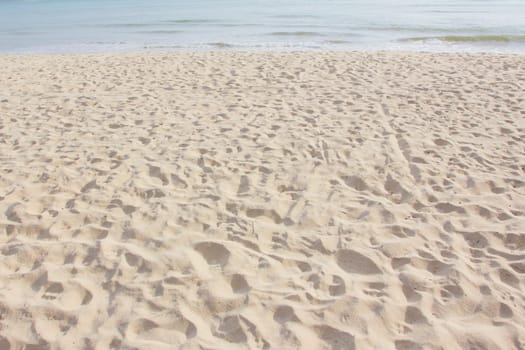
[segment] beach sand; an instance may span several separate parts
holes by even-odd
[[[210,52],[52,56],[0,56],[0,349],[333,349],[525,349],[525,55],[390,53],[254,53]]]

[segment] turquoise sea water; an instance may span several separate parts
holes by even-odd
[[[390,50],[513,52],[525,53],[525,0],[219,0],[0,0],[0,53],[61,53],[163,50]]]

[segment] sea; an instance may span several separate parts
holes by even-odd
[[[272,51],[320,50],[324,51],[353,50],[399,50],[404,51],[525,53],[525,0],[0,0],[0,53],[103,53],[137,51],[197,51],[201,50]]]

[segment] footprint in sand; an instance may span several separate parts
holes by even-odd
[[[213,242],[201,242],[194,245],[194,249],[202,255],[209,265],[219,265],[223,267],[227,264],[230,256],[230,251],[223,245],[219,243]]]
[[[353,250],[348,249],[339,250],[336,254],[336,259],[337,263],[342,269],[348,273],[353,273],[369,275],[370,274],[379,274],[382,272],[375,263],[369,258],[364,255]]]

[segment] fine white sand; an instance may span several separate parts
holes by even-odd
[[[72,56],[0,56],[0,349],[404,349],[524,349],[525,337],[525,56],[398,53],[158,53]]]

